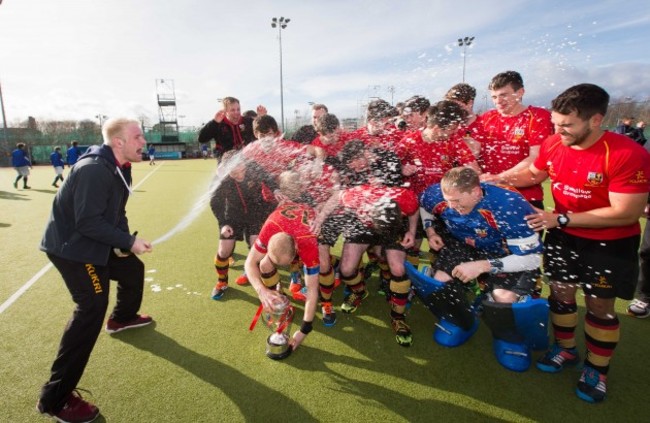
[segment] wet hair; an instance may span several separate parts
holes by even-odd
[[[329,112],[327,106],[323,104],[317,103],[319,104],[316,104],[312,105],[312,110],[324,110],[326,114],[327,113]]]
[[[375,99],[368,103],[367,110],[367,120],[395,117],[398,113],[398,111],[386,101],[382,99]]]
[[[241,115],[244,117],[254,119],[258,116],[257,112],[256,112],[253,110],[247,110]]]
[[[610,95],[602,88],[593,84],[585,83],[571,87],[552,100],[551,107],[551,111],[564,115],[568,115],[575,111],[578,117],[584,121],[597,114],[604,116],[607,112]]]
[[[351,161],[361,156],[366,149],[364,142],[358,139],[354,139],[347,142],[338,154],[338,157],[342,164],[347,165]]]
[[[281,173],[278,178],[278,183],[280,191],[290,199],[295,201],[300,198],[303,193],[302,177],[301,174],[293,170],[289,170]]]
[[[524,87],[523,80],[522,76],[518,72],[514,71],[506,71],[501,73],[500,73],[493,77],[488,87],[489,90],[495,90],[503,88],[509,85],[511,86],[515,92]]]
[[[237,98],[228,96],[222,99],[223,109],[226,110],[230,104],[238,104],[240,103],[238,99]]]
[[[315,129],[319,134],[323,134],[325,135],[333,133],[340,127],[340,121],[334,114],[326,113],[319,117],[318,117],[315,123]]]
[[[405,112],[406,108],[410,108],[410,111],[413,112],[422,113],[427,111],[431,104],[429,100],[421,95],[415,95],[405,101],[403,108],[401,112]]]
[[[254,119],[253,124],[253,129],[254,133],[269,134],[269,133],[276,134],[279,130],[278,125],[276,121],[272,116],[268,115],[262,115],[264,116],[259,116]]]
[[[442,191],[444,192],[448,192],[452,189],[458,190],[459,192],[464,193],[471,192],[475,187],[480,186],[480,182],[478,174],[472,169],[468,167],[455,167],[446,172],[440,182]]]
[[[466,83],[458,83],[450,88],[445,95],[445,99],[454,101],[458,101],[464,104],[468,104],[471,100],[472,102],[476,97],[476,89],[472,86]]]
[[[448,128],[455,124],[460,124],[464,123],[468,115],[467,111],[454,101],[447,100],[443,100],[436,103],[429,108],[427,112],[427,126],[432,127],[437,126],[443,129]]]

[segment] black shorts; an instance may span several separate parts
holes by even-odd
[[[332,248],[335,244],[339,237],[343,232],[351,217],[347,214],[336,214],[328,216],[322,225],[318,239],[319,245],[328,245]]]
[[[405,250],[400,243],[403,239],[408,229],[408,218],[405,218],[398,222],[390,231],[378,233],[371,228],[365,225],[356,218],[351,217],[344,231],[344,240],[346,243],[359,244],[363,244],[380,246],[387,250]]]
[[[251,220],[241,221],[229,222],[228,226],[230,226],[233,230],[233,235],[229,237],[221,236],[220,239],[227,240],[232,240],[241,241],[246,240],[247,244],[248,243],[250,236],[257,235],[259,234],[264,223],[265,219],[259,218],[258,219],[252,218]]]
[[[497,255],[495,253],[477,249],[456,238],[445,228],[437,226],[435,231],[443,238],[444,246],[438,253],[437,258],[433,266],[433,270],[439,270],[444,272],[451,276],[453,269],[461,263],[483,260],[494,259],[503,257],[507,254]],[[486,273],[481,275],[480,280],[487,285],[490,291],[496,288],[506,289],[514,292],[520,295],[527,295],[531,294],[536,285],[537,279],[540,273],[539,269],[529,271],[501,273],[495,274]]]
[[[594,240],[571,235],[560,229],[549,229],[545,237],[544,272],[554,282],[580,284],[585,294],[605,299],[612,298],[632,299],[638,277],[638,250],[640,242],[640,235],[614,240]]]

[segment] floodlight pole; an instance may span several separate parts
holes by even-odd
[[[3,135],[4,141],[7,147],[8,149],[9,147],[7,131],[7,125],[5,111],[4,102],[2,92],[1,83],[0,85],[0,107],[2,112],[3,126]]]
[[[290,20],[289,18],[279,17],[281,18],[272,17],[271,24],[272,28],[278,28],[279,40],[279,49],[280,71],[280,77],[281,111],[281,126],[283,131],[285,127],[284,113],[283,90],[283,76],[282,53],[282,37],[281,39],[282,30],[286,28]]]
[[[465,80],[466,60],[466,50],[467,46],[470,46],[475,38],[476,37],[466,37],[462,38],[458,38],[458,45],[459,47],[463,47],[463,74],[462,81],[464,84]]]

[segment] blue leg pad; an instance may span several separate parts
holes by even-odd
[[[524,372],[531,366],[531,357],[530,348],[524,343],[513,343],[494,338],[493,343],[493,348],[497,361],[508,370],[519,372]]]
[[[436,325],[436,328],[433,334],[433,340],[440,345],[447,347],[456,347],[463,344],[477,331],[479,324],[479,319],[474,319],[473,325],[467,330],[465,330],[442,317]]]

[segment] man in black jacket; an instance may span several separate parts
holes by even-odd
[[[241,108],[239,100],[233,97],[225,97],[222,101],[223,109],[218,111],[213,118],[199,131],[198,141],[201,143],[207,143],[214,139],[216,144],[215,149],[215,154],[218,159],[226,152],[232,150],[239,150],[256,139],[253,130],[253,118],[242,116],[241,112]],[[257,114],[261,116],[266,115],[267,111],[265,107],[261,105],[257,107]]]
[[[104,145],[91,147],[77,162],[55,197],[52,210],[40,247],[61,274],[76,306],[72,317],[65,328],[56,358],[52,366],[50,379],[42,388],[37,410],[61,421],[92,421],[100,414],[97,407],[81,398],[75,389],[82,375],[102,326],[109,300],[110,279],[117,280],[117,303],[106,325],[106,331],[112,333],[147,325],[153,321],[150,316],[137,314],[142,300],[144,280],[144,265],[136,255],[152,251],[152,243],[130,234],[125,208],[131,189],[130,162],[140,162],[145,144],[139,121],[128,119],[108,119],[102,128]]]

